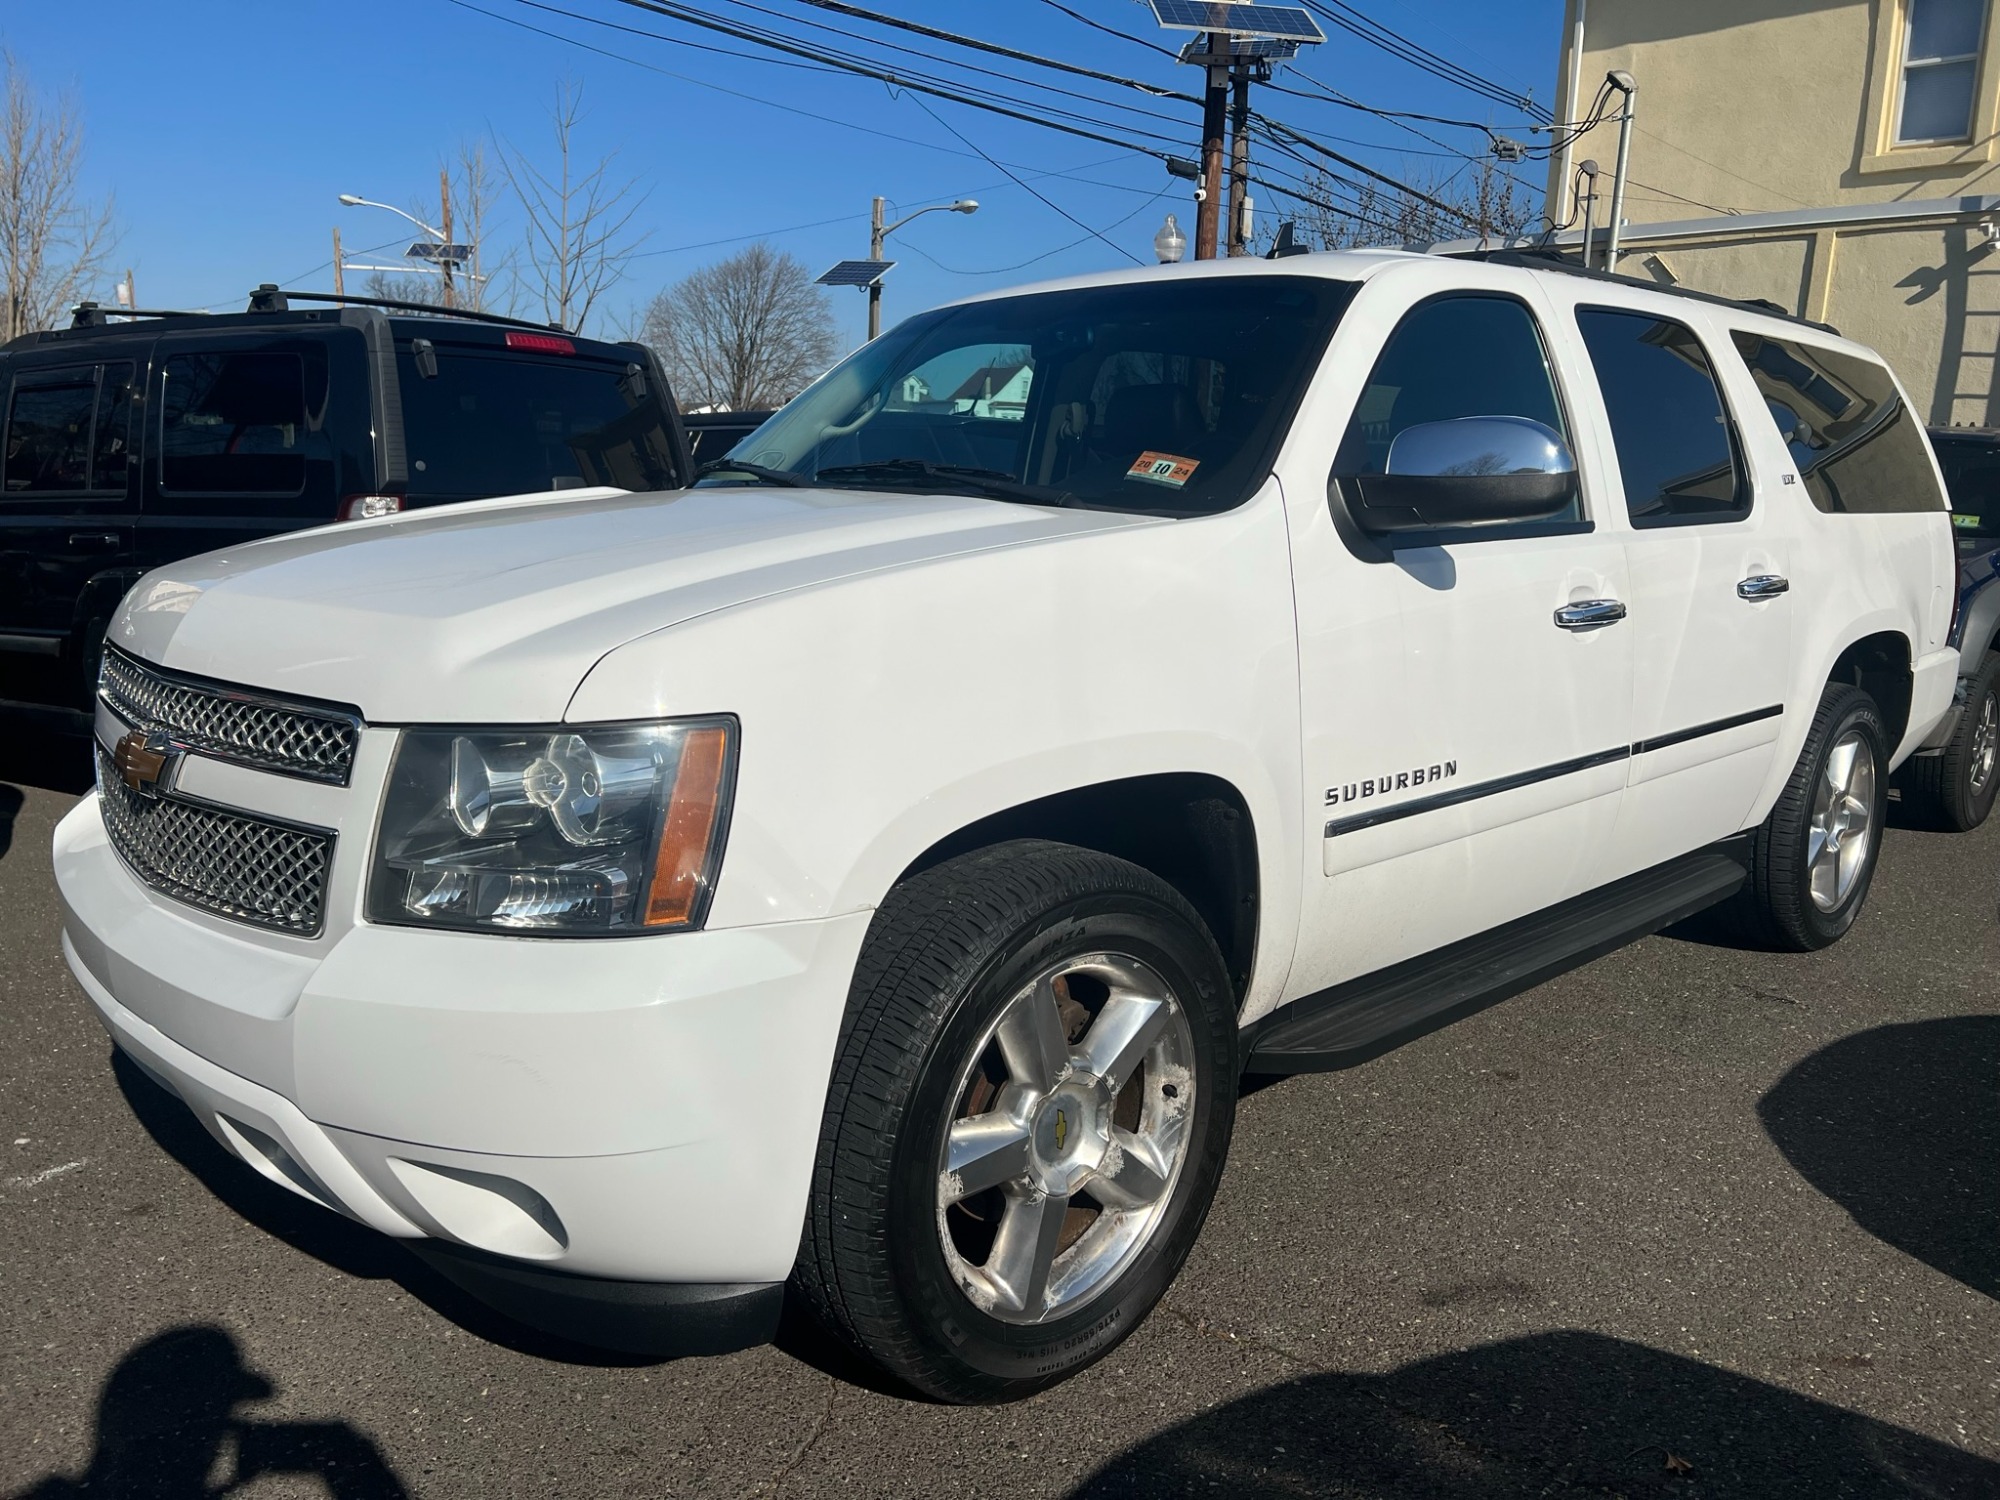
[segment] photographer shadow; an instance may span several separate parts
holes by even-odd
[[[1759,1100],[1758,1114],[1769,1137],[1800,1175],[1877,1238],[1989,1297],[2000,1298],[2000,1015],[1973,1015],[1878,1027],[1839,1040],[1800,1062]]]
[[[66,1500],[87,1495],[97,1500],[188,1500],[225,1495],[268,1475],[316,1478],[335,1500],[403,1500],[409,1492],[369,1438],[345,1422],[267,1422],[242,1413],[241,1408],[277,1394],[270,1382],[245,1363],[233,1337],[218,1327],[191,1324],[159,1334],[127,1352],[106,1380],[98,1399],[93,1454],[81,1476],[48,1475],[15,1500]]]

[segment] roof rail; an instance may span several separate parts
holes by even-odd
[[[266,283],[251,291],[248,310],[252,312],[286,311],[290,300],[358,306],[419,313],[446,319],[459,319],[544,332],[552,331],[567,335],[572,331],[555,322],[540,323],[476,310],[443,307],[438,305],[407,300],[281,289],[274,284]]]
[[[208,316],[203,311],[153,310],[121,307],[105,307],[94,301],[82,301],[72,307],[72,329],[108,326],[110,319],[114,317],[126,319],[195,316]]]
[[[1474,250],[1445,252],[1446,257],[1553,272],[1753,312],[1841,336],[1834,324],[1807,319],[1765,298],[1734,298],[1675,285],[1669,285],[1603,270],[1585,267],[1565,258],[1558,249],[1520,249]]]

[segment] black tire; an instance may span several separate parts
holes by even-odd
[[[920,873],[892,891],[874,918],[852,985],[819,1142],[808,1221],[794,1280],[805,1304],[832,1334],[895,1379],[932,1398],[959,1403],[1009,1401],[1052,1385],[1104,1356],[1136,1328],[1171,1283],[1198,1235],[1223,1167],[1233,1123],[1238,1067],[1234,994],[1219,952],[1199,917],[1171,887],[1138,866],[1095,852],[1050,842],[1017,841],[970,853]],[[1105,1285],[1068,1312],[1039,1323],[1007,1322],[982,1310],[951,1275],[943,1246],[937,1161],[966,1070],[1000,1013],[1030,979],[1070,956],[1105,951],[1132,955],[1169,982],[1191,1033],[1195,1098],[1185,1155],[1152,1232]]]
[[[1792,774],[1764,823],[1754,832],[1749,880],[1731,905],[1739,932],[1758,944],[1780,951],[1810,952],[1831,945],[1850,929],[1865,900],[1879,855],[1887,796],[1888,737],[1877,705],[1867,693],[1853,686],[1833,684],[1826,688]],[[1851,734],[1857,737],[1874,762],[1865,858],[1844,897],[1831,910],[1822,908],[1811,895],[1808,849],[1816,795],[1833,749]]]
[[[1987,652],[1970,678],[1960,719],[1952,737],[1939,755],[1913,757],[1903,768],[1897,780],[1907,814],[1927,827],[1952,832],[1968,832],[1980,826],[1990,814],[2000,787],[2000,766],[1996,766],[1981,737],[2000,723],[2000,653]]]

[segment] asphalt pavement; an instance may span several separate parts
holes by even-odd
[[[963,1410],[923,1404],[863,1384],[806,1330],[732,1358],[648,1364],[556,1345],[483,1312],[389,1243],[264,1181],[216,1147],[177,1103],[113,1056],[61,960],[48,850],[52,826],[81,789],[81,752],[17,735],[0,773],[0,1496],[1368,1496],[2000,1496],[2000,820],[1970,837],[1892,830],[1867,911],[1846,942],[1816,956],[1759,955],[1680,935],[1650,939],[1356,1070],[1277,1082],[1243,1100],[1232,1162],[1199,1247],[1162,1308],[1107,1362],[1014,1407]]]

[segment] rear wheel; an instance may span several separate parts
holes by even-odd
[[[1940,754],[1911,759],[1900,776],[1900,789],[1910,811],[1931,827],[1961,833],[1979,827],[1991,812],[2000,783],[2000,693],[2000,653],[1987,652],[1967,684],[1963,710],[1953,735]]]
[[[1769,815],[1754,835],[1750,878],[1734,907],[1739,923],[1755,941],[1781,950],[1807,951],[1828,946],[1847,932],[1863,905],[1878,857],[1886,798],[1887,735],[1875,701],[1859,688],[1838,684],[1827,687],[1792,775]]]
[[[894,1376],[939,1399],[965,1402],[1013,1399],[1055,1383],[1111,1351],[1162,1296],[1196,1238],[1220,1173],[1233,1119],[1236,1074],[1234,997],[1214,942],[1180,896],[1147,872],[1111,857],[1054,843],[1018,842],[967,855],[912,878],[882,905],[857,972],[826,1115],[797,1280],[808,1304],[835,1334]]]

